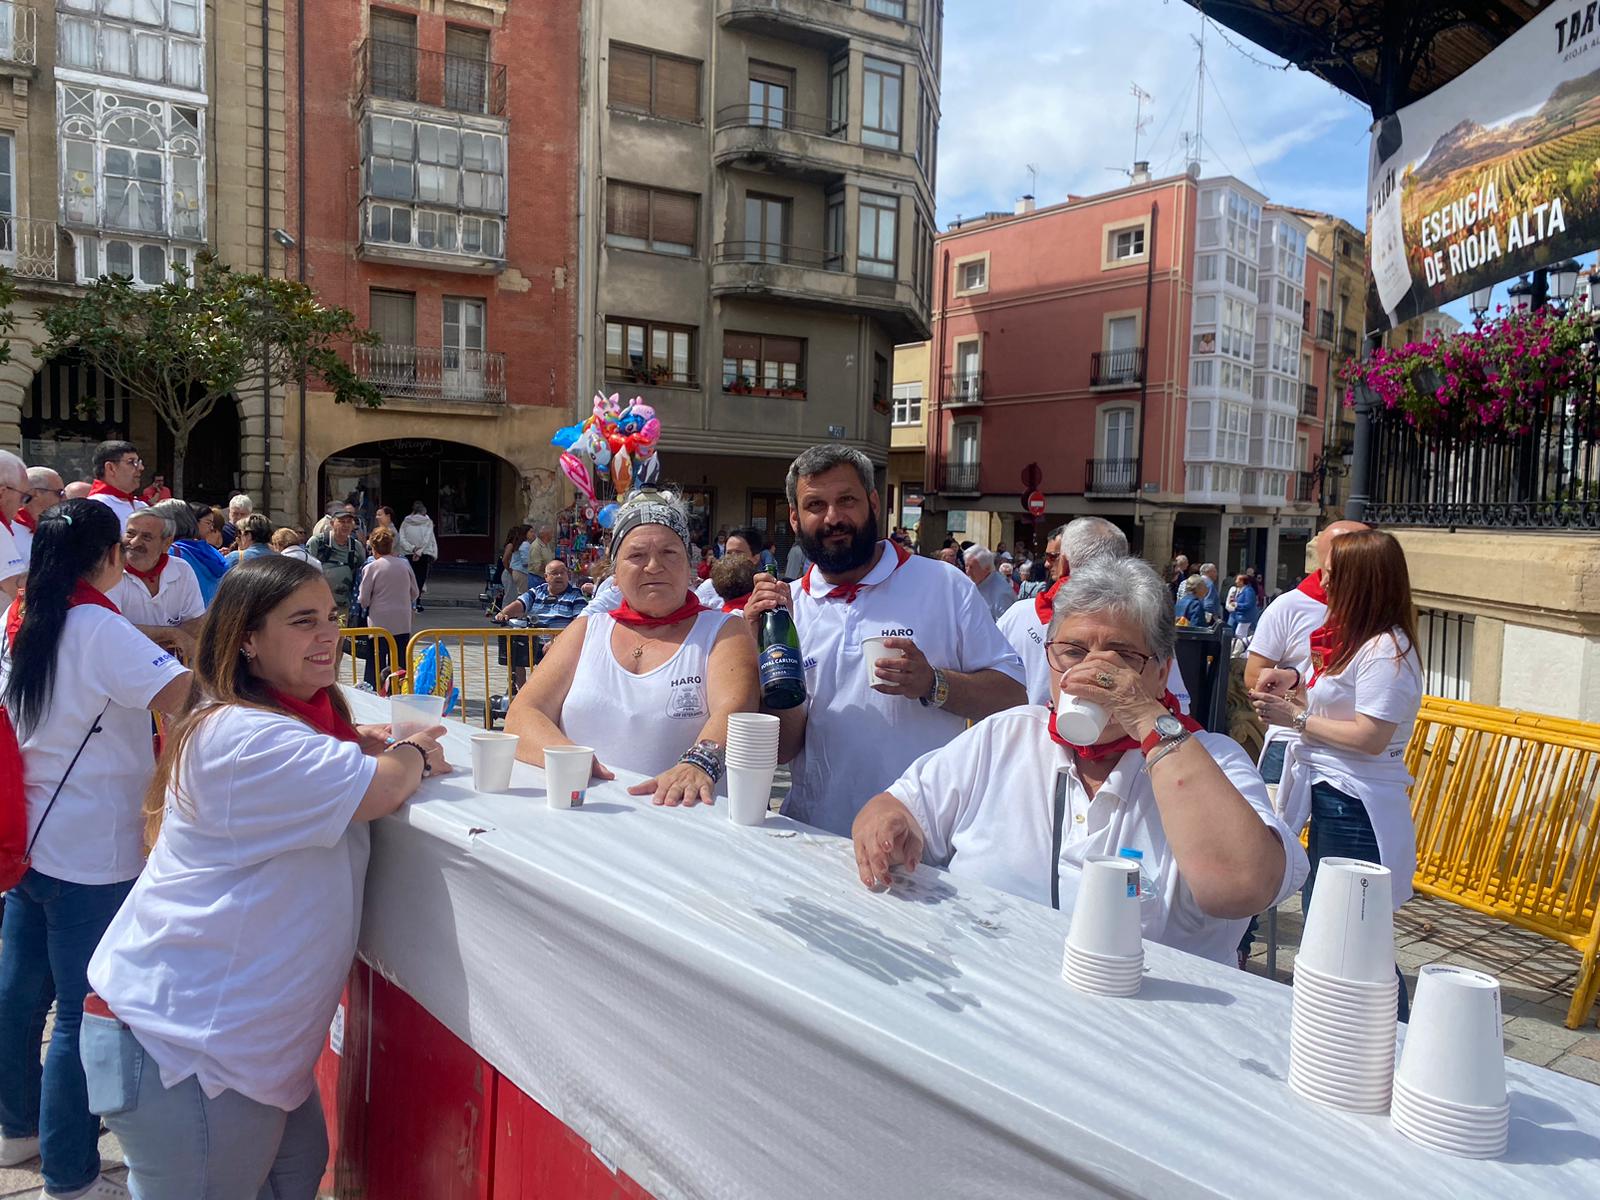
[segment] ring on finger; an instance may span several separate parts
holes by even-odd
[[[1100,688],[1110,690],[1114,685],[1115,681],[1112,675],[1108,672],[1102,671],[1095,676],[1095,681]]]

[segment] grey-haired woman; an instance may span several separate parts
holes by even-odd
[[[655,804],[711,803],[720,774],[729,714],[757,709],[757,667],[754,641],[738,615],[705,610],[690,591],[689,532],[683,509],[669,493],[636,493],[618,515],[609,550],[623,603],[612,612],[589,611],[562,631],[511,705],[505,728],[522,736],[521,757],[542,766],[545,747],[578,744],[595,749],[595,777],[609,780],[618,769],[647,777],[628,790],[634,794],[652,794]]]

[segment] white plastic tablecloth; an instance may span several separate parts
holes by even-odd
[[[625,795],[626,781],[592,788],[581,810],[548,809],[539,769],[519,763],[510,794],[478,794],[472,789],[466,727],[452,723],[447,752],[458,773],[426,782],[413,803],[375,826],[360,952],[483,1058],[656,1196],[816,1200],[821,1197],[1353,1197],[1539,1197],[1592,1195],[1600,1183],[1600,1086],[1510,1061],[1511,1139],[1505,1159],[1483,1162],[1447,1157],[1408,1143],[1382,1118],[1351,1115],[1304,1101],[1286,1086],[1291,989],[1147,942],[1147,975],[1136,999],[1079,995],[1059,978],[1066,915],[926,868],[885,895],[861,887],[849,843],[777,817],[758,829],[733,826],[726,807],[665,810]],[[351,691],[359,721],[386,721],[387,702]]]

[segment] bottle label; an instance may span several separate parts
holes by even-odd
[[[763,691],[782,682],[797,681],[804,685],[804,672],[798,648],[783,644],[774,644],[762,650],[760,660],[760,680]]]

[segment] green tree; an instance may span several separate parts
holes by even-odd
[[[303,377],[321,378],[338,402],[377,407],[382,403],[378,389],[358,378],[340,351],[349,344],[376,342],[376,336],[360,328],[349,309],[321,304],[310,288],[297,282],[235,272],[210,254],[200,254],[192,273],[177,267],[178,279],[151,289],[137,289],[126,276],[101,277],[79,298],[47,308],[43,318],[48,337],[42,351],[45,358],[74,354],[153,408],[174,439],[173,492],[183,495],[185,460],[191,433],[223,397],[239,393],[272,392]]]

